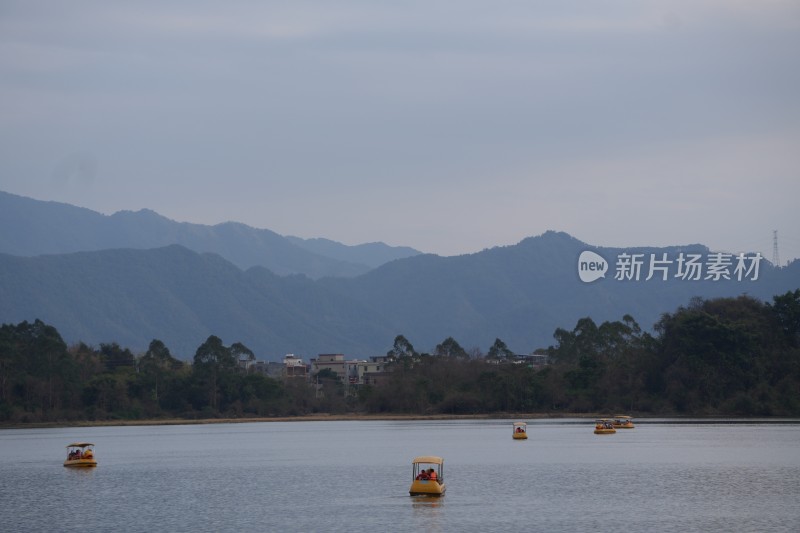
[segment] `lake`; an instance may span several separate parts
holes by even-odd
[[[800,422],[638,420],[636,429],[619,431],[614,435],[594,435],[591,419],[529,420],[528,440],[512,440],[511,420],[273,422],[229,424],[0,430],[0,530],[9,532],[46,531],[144,532],[341,531],[536,531],[551,532],[616,531],[735,532],[800,531]],[[410,497],[411,459],[418,455],[442,455],[447,492],[443,498]],[[97,469],[62,468],[67,443],[83,440],[96,443]]]

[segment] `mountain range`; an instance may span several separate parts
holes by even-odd
[[[276,360],[291,352],[307,358],[322,353],[341,353],[360,358],[385,354],[398,334],[404,335],[419,351],[429,351],[450,336],[465,348],[486,351],[498,337],[519,354],[553,344],[553,332],[559,327],[571,330],[580,318],[589,317],[598,323],[630,315],[649,330],[662,314],[688,304],[692,297],[710,298],[745,294],[765,300],[800,286],[800,260],[776,269],[765,259],[739,281],[731,264],[728,279],[681,280],[673,269],[665,280],[656,274],[652,279],[618,279],[612,273],[616,258],[635,256],[668,259],[675,270],[680,256],[714,257],[704,245],[623,249],[594,247],[562,232],[549,231],[511,246],[498,247],[467,255],[443,257],[378,243],[352,247],[321,239],[303,240],[232,223],[209,227],[171,221],[151,211],[123,212],[108,216],[72,206],[0,193],[0,323],[15,323],[38,318],[56,327],[68,343],[82,341],[92,345],[115,342],[136,352],[144,351],[152,339],[161,339],[177,358],[189,359],[210,334],[218,336],[227,344],[242,342],[264,360]],[[579,257],[589,249],[607,261],[605,277],[586,283],[579,278]]]
[[[20,256],[31,256],[122,248],[147,249],[179,244],[195,251],[217,253],[242,269],[260,265],[279,275],[304,274],[313,279],[329,276],[352,277],[362,274],[386,262],[420,254],[417,250],[407,247],[392,247],[382,243],[370,243],[352,246],[321,238],[307,239],[290,236],[285,237],[269,230],[253,228],[240,223],[228,222],[212,226],[176,222],[147,209],[117,212],[109,216],[91,210],[62,203],[40,201],[0,191],[0,252]]]

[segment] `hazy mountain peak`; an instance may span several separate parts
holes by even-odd
[[[336,277],[351,277],[360,275],[385,262],[419,253],[412,249],[401,247],[389,247],[380,243],[355,246],[347,246],[325,239],[317,240],[321,245],[303,245],[303,241],[285,237],[267,229],[257,229],[233,220],[212,226],[174,221],[150,209],[122,210],[108,216],[97,212],[63,203],[40,201],[0,191],[0,253],[28,256],[124,248],[150,248],[179,244],[198,252],[212,252],[221,255],[242,269],[260,265],[279,275],[303,274],[313,279],[329,276]]]
[[[390,246],[382,242],[374,242],[355,245],[347,245],[325,238],[315,238],[305,239],[293,236],[285,236],[288,240],[297,246],[312,252],[342,260],[352,261],[366,265],[372,269],[391,261],[415,256],[422,253],[412,248],[400,246],[401,247]]]

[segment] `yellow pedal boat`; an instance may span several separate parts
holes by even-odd
[[[64,461],[63,466],[68,467],[97,467],[97,462],[94,456],[93,443],[83,442],[78,442],[67,445],[68,452],[67,459]]]
[[[412,483],[408,493],[412,496],[426,495],[433,496],[440,496],[444,495],[446,488],[443,477],[443,458],[435,456],[420,456],[413,459],[412,464]]]
[[[528,439],[527,432],[527,424],[524,422],[516,422],[512,424],[512,435],[513,439]]]
[[[615,415],[612,425],[615,429],[631,429],[635,428],[632,417],[625,415]]]
[[[597,419],[594,431],[595,434],[613,434],[617,432],[614,428],[610,419]]]

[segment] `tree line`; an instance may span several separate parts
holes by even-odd
[[[572,330],[556,329],[553,345],[544,350],[551,364],[538,368],[524,363],[498,338],[485,355],[477,349],[466,350],[450,336],[428,353],[418,353],[404,335],[398,335],[388,353],[388,369],[379,385],[351,387],[324,370],[310,382],[300,379],[278,380],[261,373],[245,372],[239,362],[255,359],[253,352],[239,342],[227,346],[213,334],[198,347],[191,364],[176,360],[161,340],[153,340],[145,353],[136,355],[114,343],[92,347],[82,343],[68,347],[54,327],[39,321],[0,325],[0,422],[13,423],[89,420],[290,416],[321,412],[340,413],[477,414],[537,412],[557,414],[605,413],[760,416],[800,416],[800,293],[800,288],[775,297],[770,304],[748,297],[693,300],[673,312],[664,314],[649,334],[630,316],[597,325],[590,317],[580,319]]]

